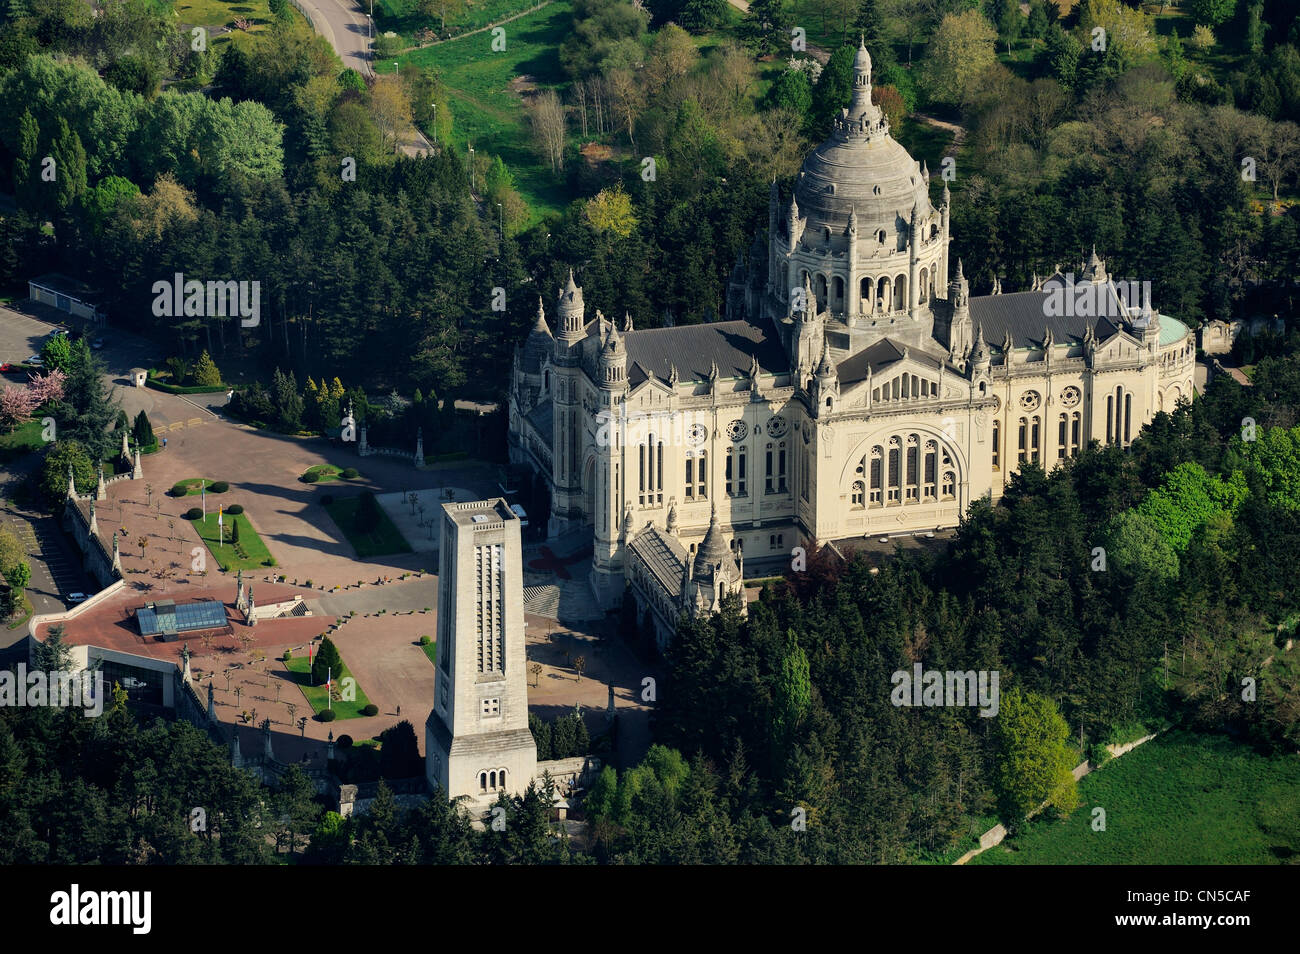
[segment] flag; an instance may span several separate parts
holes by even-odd
[[[219,505],[218,521],[219,535],[219,544],[224,545],[223,522],[223,505]]]

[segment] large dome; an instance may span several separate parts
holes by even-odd
[[[812,152],[804,162],[795,189],[795,201],[813,233],[828,227],[836,234],[846,229],[851,212],[856,211],[860,236],[883,230],[893,232],[911,220],[914,206],[924,215],[930,210],[927,182],[917,161],[890,135],[887,119],[871,99],[871,59],[864,46],[860,45],[854,64],[855,74],[850,105],[835,119],[832,135]]]

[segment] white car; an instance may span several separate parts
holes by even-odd
[[[23,364],[36,367],[43,367],[43,362],[40,356],[33,354],[23,361]]]
[[[67,602],[71,605],[76,605],[88,599],[87,593],[79,592],[75,592],[67,595]]]

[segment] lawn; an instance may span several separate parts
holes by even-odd
[[[471,144],[483,152],[500,157],[514,175],[516,186],[533,213],[534,221],[546,212],[560,213],[570,199],[565,187],[538,158],[531,147],[526,112],[521,97],[509,88],[512,81],[525,76],[540,87],[562,85],[567,79],[559,64],[558,47],[572,29],[572,9],[566,0],[557,0],[506,25],[506,51],[493,52],[491,31],[408,52],[398,58],[404,67],[415,66],[438,71],[450,94],[453,117],[452,141],[462,149]],[[392,61],[376,65],[378,72],[392,72]]]
[[[324,685],[313,686],[311,682],[309,658],[305,656],[291,658],[285,664],[287,669],[293,674],[295,683],[301,690],[314,711],[318,713],[327,708],[326,689]],[[357,699],[350,701],[335,699],[329,707],[334,711],[338,720],[360,717],[362,708],[370,703],[359,683],[355,685]],[[339,680],[352,677],[344,662],[342,673],[334,673],[335,687],[337,693]]]
[[[309,474],[316,474],[316,480],[309,482],[322,483],[332,481],[355,479],[359,476],[349,478],[342,475],[343,469],[331,464],[319,464],[308,468],[303,477]]]
[[[186,486],[186,491],[185,496],[199,496],[204,488],[210,489],[212,485],[215,481],[205,478],[188,478],[174,483],[172,487],[179,486]],[[170,488],[167,494],[171,495]]]
[[[432,664],[437,665],[436,652],[436,639],[427,644],[421,644],[421,648],[424,653]]]
[[[195,528],[222,570],[255,569],[275,564],[267,562],[272,559],[268,549],[249,522],[246,515],[224,515],[224,545],[218,543],[218,514],[216,508],[211,508],[206,517],[191,521]],[[232,526],[237,522],[239,527],[239,543],[231,544]]]
[[[361,500],[359,495],[334,500],[324,506],[339,529],[354,548],[358,559],[390,554],[412,552],[409,545],[388,516],[380,508],[378,525],[369,532],[360,531],[355,525],[355,516]]]
[[[1275,864],[1300,858],[1300,755],[1265,756],[1224,737],[1175,732],[1155,739],[1106,765],[1080,781],[1081,806],[1069,819],[1034,821],[1026,832],[972,859],[971,864]],[[1092,831],[1093,808],[1106,809],[1106,831]]]
[[[41,436],[43,428],[41,420],[37,418],[20,425],[11,431],[0,435],[0,459],[10,460],[27,453],[38,450],[44,446],[45,442]]]

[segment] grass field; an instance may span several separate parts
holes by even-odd
[[[355,527],[355,515],[360,502],[360,495],[336,499],[325,505],[327,511],[347,540],[354,548],[359,559],[389,554],[411,552],[411,548],[386,513],[380,510],[378,526],[369,533],[358,532]]]
[[[436,666],[437,662],[436,657],[436,640],[426,645],[422,644],[421,648],[424,653],[432,664]]]
[[[564,184],[540,163],[531,147],[526,112],[519,95],[509,88],[511,83],[524,75],[539,87],[554,86],[566,81],[558,59],[558,48],[573,27],[570,3],[556,0],[543,8],[506,25],[506,51],[492,52],[492,32],[481,33],[407,53],[399,58],[404,68],[410,65],[437,70],[449,89],[454,120],[452,139],[457,146],[475,145],[476,150],[500,157],[514,175],[516,186],[536,218],[548,212],[560,212],[569,200]],[[392,72],[391,62],[376,65],[380,72]]]
[[[268,565],[271,555],[268,549],[257,533],[251,526],[246,515],[224,515],[224,545],[218,543],[218,513],[212,508],[206,517],[191,521],[211,553],[223,570],[254,569]],[[240,539],[237,544],[231,544],[232,525],[238,522]]]
[[[1151,741],[1087,776],[1080,782],[1081,807],[1067,820],[1033,822],[1027,831],[974,858],[970,864],[1300,864],[1300,755],[1265,756],[1223,737],[1176,732]],[[1105,809],[1106,831],[1092,831],[1093,808]]]
[[[324,685],[312,686],[311,681],[309,658],[305,656],[291,658],[285,664],[307,701],[317,713],[331,707],[339,720],[360,717],[360,710],[370,702],[358,682],[355,686],[356,699],[350,701],[337,699],[327,706],[327,691]],[[344,662],[342,673],[333,673],[337,689],[339,680],[352,677]]]
[[[450,14],[445,20],[445,32],[441,17],[427,17],[419,13],[417,0],[379,0],[375,4],[375,16],[377,27],[382,30],[396,32],[410,43],[414,42],[416,32],[427,27],[442,37],[455,36],[487,26],[538,5],[537,0],[466,0],[462,8]]]

